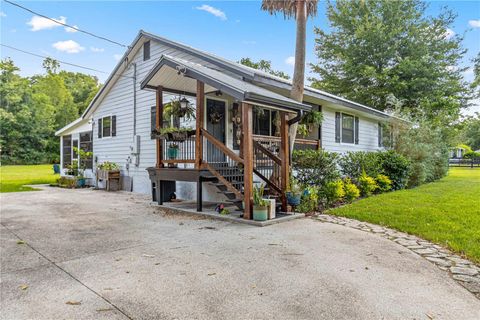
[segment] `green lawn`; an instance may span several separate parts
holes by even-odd
[[[58,174],[54,175],[51,163],[46,165],[29,165],[7,166],[0,166],[0,192],[4,193],[5,192],[32,191],[37,190],[37,189],[25,186],[27,184],[43,184],[54,183],[59,178]]]
[[[416,188],[383,194],[360,200],[350,205],[329,210],[327,213],[356,219],[390,227],[431,241],[449,248],[458,253],[467,257],[476,262],[480,262],[480,169],[460,168],[452,168],[448,176],[437,182],[426,184]]]

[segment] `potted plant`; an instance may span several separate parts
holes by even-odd
[[[195,135],[196,132],[197,131],[189,127],[185,128],[169,127],[165,127],[167,128],[161,128],[156,130],[157,134],[157,138],[166,139],[164,140],[171,141],[181,142],[185,141],[188,137]]]
[[[253,219],[256,221],[266,221],[268,218],[268,204],[269,204],[267,200],[263,199],[264,187],[263,183],[262,185],[258,186],[254,186],[253,191]]]
[[[179,118],[184,117],[187,119],[195,119],[195,114],[196,110],[190,103],[185,97],[181,99],[179,98],[175,98],[171,100],[171,101],[164,105],[163,114],[163,118],[169,120],[173,117]]]
[[[179,145],[176,143],[170,143],[168,147],[168,151],[167,151],[169,159],[171,159],[172,160],[177,158],[178,154]]]
[[[301,200],[302,192],[301,188],[298,182],[295,178],[291,177],[290,180],[290,184],[288,189],[286,193],[287,201],[288,204],[292,206],[297,206],[299,205]]]
[[[302,118],[297,127],[297,133],[302,136],[306,137],[307,136],[313,131],[314,126],[318,125],[322,125],[321,124],[323,120],[323,116],[322,112],[318,111],[312,111],[310,112],[309,112]]]
[[[92,157],[93,153],[91,152],[85,151],[79,148],[73,147],[75,148],[73,148],[75,152],[79,157],[80,158],[74,162],[76,162],[77,170],[77,187],[81,188],[85,186],[85,179],[84,174],[86,170],[86,161],[81,162],[81,159],[86,159]]]

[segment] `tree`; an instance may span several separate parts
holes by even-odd
[[[91,101],[98,91],[100,87],[97,77],[77,72],[76,73],[72,72],[62,71],[58,74],[62,78],[67,90],[71,93],[73,99],[73,103],[75,104],[78,111],[78,115],[82,114],[88,106]]]
[[[469,116],[464,119],[459,125],[460,129],[459,130],[459,134],[456,142],[465,144],[469,146],[474,150],[480,150],[480,112],[476,112],[474,116]]]
[[[250,58],[243,58],[237,63],[259,70],[261,70],[272,75],[286,79],[290,79],[290,76],[282,71],[274,70],[271,67],[271,61],[265,60],[262,59],[257,62],[252,61]]]
[[[295,56],[294,73],[292,83],[292,88],[290,94],[291,98],[299,102],[303,101],[305,70],[306,26],[307,18],[315,16],[317,12],[317,6],[318,0],[263,0],[261,8],[271,14],[282,13],[285,19],[294,17],[296,21],[296,33]]]
[[[48,73],[57,73],[57,71],[60,67],[60,63],[56,60],[52,58],[48,57],[43,61],[42,65],[43,67],[47,72]]]
[[[466,106],[470,93],[461,73],[466,69],[458,67],[459,63],[465,52],[461,45],[462,37],[449,34],[449,29],[457,16],[452,12],[444,9],[438,17],[425,16],[426,4],[419,0],[392,1],[388,0],[373,0],[355,1],[339,0],[327,4],[327,14],[332,31],[328,33],[315,27],[318,64],[311,64],[312,70],[320,77],[311,79],[313,86],[337,94],[380,110],[385,110],[390,107],[388,102],[390,95],[402,101],[402,109],[417,118],[428,118],[447,123],[458,118],[461,109]]]

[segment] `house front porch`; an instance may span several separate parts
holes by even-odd
[[[165,104],[163,100],[164,92],[174,93],[183,96],[195,97],[195,127],[189,134],[179,138],[157,135],[156,146],[156,166],[147,169],[154,188],[155,198],[160,205],[165,205],[165,189],[172,183],[181,182],[192,182],[196,184],[196,199],[182,204],[175,202],[168,205],[189,211],[193,208],[199,212],[210,209],[204,202],[204,183],[211,185],[227,200],[216,202],[235,209],[245,219],[252,220],[253,202],[253,184],[265,184],[265,198],[275,199],[278,205],[277,214],[289,212],[285,193],[289,187],[290,165],[290,152],[289,129],[291,125],[300,119],[303,112],[308,111],[310,107],[245,81],[210,68],[172,57],[163,56],[142,82],[142,89],[155,90],[157,98],[155,123],[158,132],[164,125],[163,112]],[[266,111],[275,123],[275,135],[266,135],[254,134],[255,121]],[[294,146],[304,148],[320,148],[320,140],[301,140],[297,139]],[[270,134],[274,124],[270,123]]]

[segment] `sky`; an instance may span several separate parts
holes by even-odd
[[[289,74],[293,73],[295,34],[295,24],[293,20],[285,20],[282,15],[272,16],[260,9],[260,1],[94,1],[22,1],[12,0],[32,10],[62,22],[124,44],[129,45],[141,29],[235,61],[245,57],[270,60],[274,69],[282,70]],[[89,71],[62,64],[62,69],[87,73],[97,76],[102,83],[113,69],[124,52],[126,48],[90,36],[45,20],[1,0],[0,11],[1,43],[41,55],[99,70],[106,73]],[[470,1],[428,1],[427,15],[438,15],[442,7],[446,6],[456,12],[458,16],[455,23],[449,31],[450,35],[464,35],[463,46],[468,49],[461,66],[472,67],[472,59],[480,50],[480,0]],[[43,73],[41,58],[31,56],[0,46],[2,58],[11,57],[24,76]],[[307,62],[315,62],[314,41],[314,27],[318,27],[326,31],[330,30],[326,16],[326,1],[319,1],[318,16],[309,20],[307,28]],[[466,112],[471,115],[474,111],[480,111],[480,99]],[[471,67],[463,75],[468,82],[473,79],[473,71]]]

